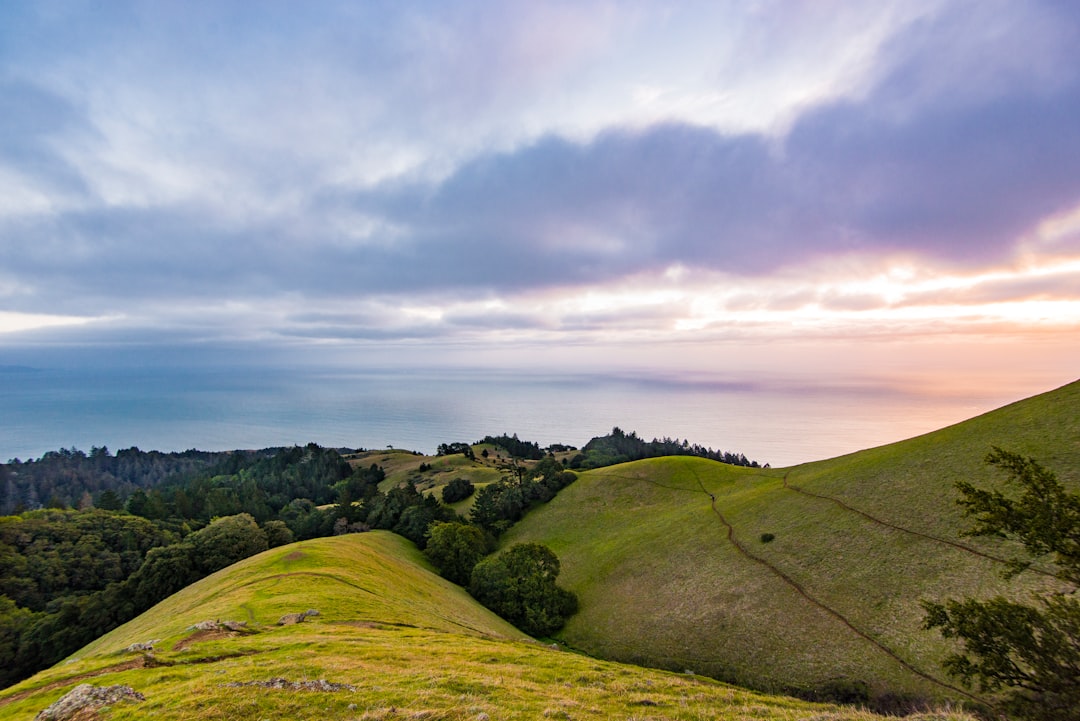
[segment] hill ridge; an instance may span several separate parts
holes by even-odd
[[[287,718],[303,721],[387,721],[404,718],[461,721],[578,717],[695,719],[785,721],[814,718],[830,721],[877,721],[882,718],[862,711],[760,694],[694,675],[639,668],[561,651],[527,638],[501,622],[433,573],[416,549],[391,533],[372,532],[305,541],[264,552],[206,578],[79,652],[70,660],[0,693],[4,718],[27,721],[77,683],[130,685],[144,700],[116,704],[97,713],[108,719],[160,718],[168,721]],[[184,625],[196,614],[231,616],[242,610],[255,620],[248,632],[207,632]],[[295,606],[301,597],[323,607],[323,613],[295,625],[271,625],[279,609]],[[312,577],[334,580],[334,589],[367,590],[359,599],[340,596],[315,598]],[[469,633],[453,625],[463,613],[487,619]],[[924,721],[973,721],[963,713],[946,712],[923,715]],[[459,605],[465,604],[425,629],[427,614]],[[154,650],[134,650],[124,644],[152,637]],[[296,569],[296,564],[338,569],[316,574]],[[371,583],[356,580],[378,570]]]
[[[895,651],[854,624],[851,620],[834,608],[823,602],[811,594],[801,585],[774,565],[763,558],[752,553],[736,536],[734,527],[724,516],[718,507],[715,497],[705,489],[699,478],[702,491],[710,496],[711,509],[727,530],[727,540],[743,555],[764,566],[792,587],[809,602],[835,617],[846,627],[911,672],[942,687],[957,693],[979,703],[986,703],[985,699],[979,697],[923,671],[898,655]]]
[[[562,560],[564,584],[581,598],[581,609],[561,634],[567,642],[594,654],[671,668],[678,662],[716,677],[759,688],[817,694],[838,679],[867,684],[870,700],[898,697],[921,701],[988,699],[948,678],[941,666],[953,643],[923,629],[922,601],[964,596],[1021,598],[1059,583],[1046,565],[1009,582],[1001,578],[1009,559],[1022,551],[1015,543],[992,538],[961,538],[969,523],[955,501],[957,479],[992,488],[1002,481],[983,461],[992,446],[1006,447],[1041,460],[1068,484],[1080,484],[1080,380],[921,436],[831,459],[780,469],[742,469],[690,458],[649,459],[585,472],[555,499],[510,530],[502,543],[539,542],[551,546]],[[725,533],[727,553],[706,545],[709,518]]]
[[[766,568],[808,602],[833,617],[849,630],[910,672],[922,678],[979,704],[988,704],[987,699],[982,698],[918,668],[877,639],[858,627],[842,613],[812,595],[803,586],[766,559],[751,552],[747,546],[737,538],[734,526],[727,520],[718,506],[716,498],[704,485],[690,461],[681,457],[671,457],[672,462],[678,461],[693,475],[700,490],[689,489],[666,485],[647,479],[624,476],[618,476],[627,480],[644,482],[656,487],[678,492],[705,494],[710,498],[710,509],[725,528],[727,542],[744,557]],[[749,477],[760,477],[774,480],[775,476],[755,472]],[[884,522],[884,525],[906,532],[911,532]],[[873,521],[878,520],[864,514],[860,514]],[[786,486],[787,472],[783,478]],[[926,536],[922,536],[931,540],[939,540]],[[716,462],[701,459],[711,463]]]

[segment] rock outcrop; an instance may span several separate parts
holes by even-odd
[[[222,684],[226,687],[256,687],[281,690],[330,692],[339,691],[356,691],[355,687],[349,684],[329,682],[322,679],[310,681],[290,681],[284,678],[277,677],[264,681],[233,682]]]
[[[88,684],[81,684],[35,716],[35,721],[67,721],[78,718],[84,710],[109,706],[125,700],[142,701],[146,698],[128,686],[119,685],[104,687],[98,687]]]
[[[307,617],[320,615],[318,611],[314,609],[310,609],[302,613],[297,613],[287,614],[283,616],[278,620],[277,625],[291,625],[303,622]]]

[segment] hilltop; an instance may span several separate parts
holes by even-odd
[[[921,700],[979,702],[942,673],[941,662],[950,647],[935,634],[921,630],[921,599],[1002,594],[1026,599],[1030,590],[1055,586],[1053,581],[1036,571],[1008,584],[1000,578],[1005,564],[1019,549],[1001,540],[960,538],[967,524],[955,502],[954,482],[960,478],[991,487],[1001,481],[982,461],[994,444],[1037,458],[1075,488],[1080,482],[1080,383],[1074,383],[953,426],[909,440],[833,459],[782,469],[746,469],[695,458],[652,459],[591,471],[509,531],[502,543],[534,541],[549,545],[562,560],[561,583],[580,597],[580,609],[559,636],[571,646],[599,656],[669,669],[688,669],[758,689],[868,700],[882,707],[902,707]]]
[[[14,721],[31,718],[79,683],[130,686],[146,700],[118,702],[98,712],[105,719],[445,719],[624,718],[873,721],[873,714],[744,691],[710,679],[602,661],[553,648],[529,639],[472,601],[463,590],[436,576],[408,541],[383,531],[306,541],[266,551],[205,578],[78,652],[65,662],[0,693],[0,714]],[[275,625],[281,615],[317,609],[300,624]],[[926,721],[971,721],[960,713],[922,715]],[[207,621],[243,621],[214,629]]]

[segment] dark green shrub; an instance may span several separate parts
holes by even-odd
[[[473,569],[469,591],[479,602],[530,635],[547,636],[562,628],[567,618],[577,612],[578,604],[576,595],[555,583],[561,567],[557,556],[546,546],[533,543],[515,544],[506,552],[479,562]]]
[[[442,498],[443,502],[449,504],[464,500],[471,496],[475,492],[475,487],[471,482],[464,478],[455,478],[448,483],[442,490]]]

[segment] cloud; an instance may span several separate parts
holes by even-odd
[[[1069,250],[1032,241],[1080,203],[1080,72],[1077,13],[1068,6],[927,1],[825,9],[765,3],[746,13],[740,3],[669,7],[650,3],[456,4],[429,8],[325,3],[299,11],[292,3],[271,4],[255,15],[241,5],[111,4],[104,21],[76,3],[21,10],[0,36],[0,305],[10,313],[111,318],[110,322],[68,331],[80,338],[171,328],[185,337],[365,339],[497,336],[510,330],[539,334],[646,331],[769,322],[812,306],[853,317],[899,302],[872,289],[841,287],[852,262],[877,274],[900,262],[945,273],[987,273],[1027,254]],[[1028,276],[967,289],[910,290],[911,304],[990,302],[1010,294],[1042,299],[1067,297],[1069,280]],[[616,298],[607,307],[586,307],[589,295]]]

